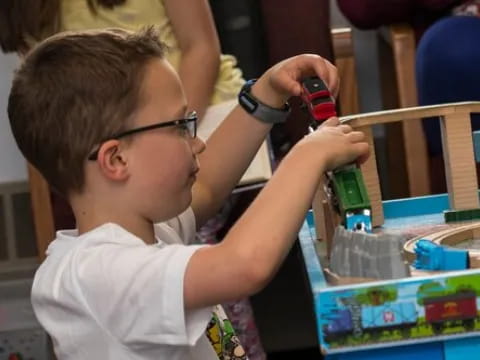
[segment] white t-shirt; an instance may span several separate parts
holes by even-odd
[[[186,245],[193,240],[195,232],[195,220],[190,208],[175,219],[154,226],[158,244],[146,245],[143,241],[116,224],[108,223],[79,236],[76,230],[58,231],[56,240],[51,243],[47,251],[47,257],[35,275],[32,291],[32,304],[38,320],[52,337],[58,360],[109,360],[144,359],[166,360],[187,359],[218,359],[204,332],[212,316],[212,308],[184,311],[183,282],[187,263],[199,246]]]

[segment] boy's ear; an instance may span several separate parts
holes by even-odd
[[[125,155],[120,146],[120,141],[112,139],[105,142],[101,145],[98,151],[97,163],[101,169],[102,173],[109,179],[113,181],[123,181],[127,180],[130,175],[129,172],[127,159]]]

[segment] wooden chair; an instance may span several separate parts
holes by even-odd
[[[54,219],[49,187],[43,176],[39,173],[37,169],[30,164],[28,164],[28,172],[31,203],[36,238],[36,242],[40,261],[43,261],[48,244],[53,240],[55,231]]]
[[[359,105],[358,86],[355,65],[352,28],[334,28],[331,32],[335,61],[341,81],[340,91],[338,96],[340,104],[340,114],[341,116],[359,113],[360,109]]]
[[[380,61],[382,85],[382,92],[384,96],[384,109],[402,108],[418,106],[415,72],[415,60],[416,46],[414,30],[408,24],[395,24],[379,30],[380,38]],[[390,182],[394,197],[418,196],[430,194],[429,165],[426,142],[420,118],[416,120],[387,125],[387,139],[388,145]],[[405,184],[404,178],[408,178],[408,184]],[[391,83],[396,84],[392,89]]]
[[[413,121],[386,125],[387,142],[389,183],[393,197],[422,196],[430,193],[429,164],[426,143],[420,119]],[[412,28],[406,24],[397,24],[380,29],[380,59],[382,87],[384,98],[384,108],[389,109],[398,108],[413,107],[418,105],[415,78],[415,37]],[[338,69],[342,84],[339,95],[341,116],[360,113],[353,44],[353,36],[350,28],[332,29],[332,39],[336,65]],[[408,179],[407,183],[403,179]]]

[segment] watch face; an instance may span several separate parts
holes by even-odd
[[[254,112],[258,105],[256,102],[255,102],[248,96],[244,93],[243,92],[240,96],[240,99],[241,103],[246,111],[250,113]]]

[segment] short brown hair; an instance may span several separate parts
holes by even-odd
[[[97,144],[115,133],[125,130],[134,114],[140,105],[141,97],[140,93],[146,66],[152,59],[163,57],[164,48],[154,28],[150,27],[138,33],[131,33],[117,29],[76,33],[65,33],[53,36],[37,46],[27,57],[16,73],[9,96],[8,113],[13,134],[22,153],[42,174],[52,187],[65,194],[71,191],[81,192],[84,185],[84,166],[88,155]]]

